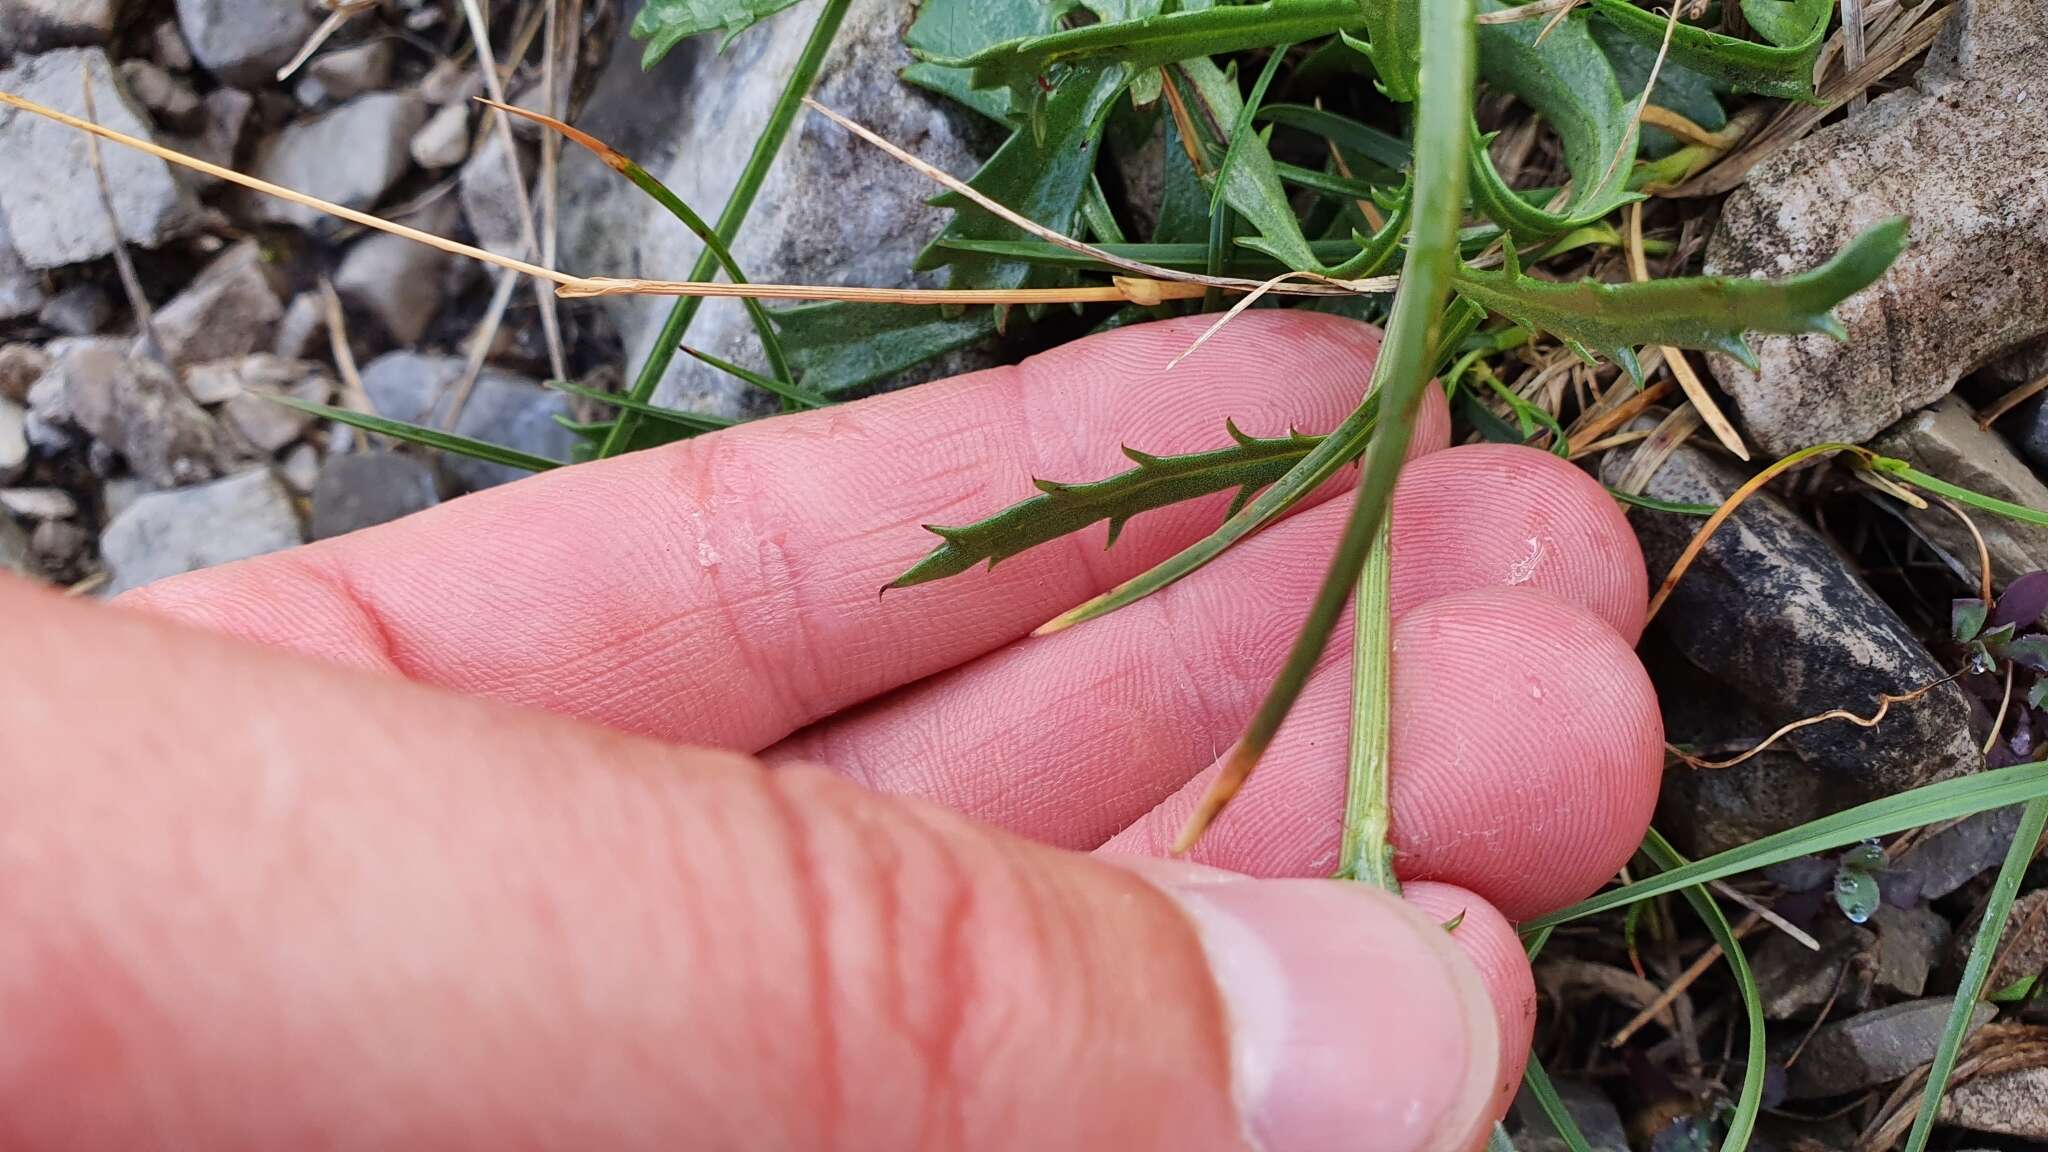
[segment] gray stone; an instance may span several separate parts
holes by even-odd
[[[111,596],[172,575],[281,550],[303,542],[302,531],[289,494],[268,468],[256,468],[198,486],[137,496],[107,527],[99,539],[102,561],[111,579],[104,593]]]
[[[230,425],[250,444],[265,453],[274,453],[300,439],[315,418],[303,412],[264,398],[268,395],[285,395],[311,403],[328,403],[335,387],[323,368],[312,362],[286,360],[260,352],[231,363],[230,369],[240,385],[237,394],[227,399],[221,411]]]
[[[109,523],[118,517],[138,499],[155,490],[145,482],[133,477],[116,477],[106,481],[101,490],[101,508],[104,520]]]
[[[58,47],[100,44],[107,40],[112,32],[119,0],[0,0],[0,60],[14,53],[39,53]]]
[[[809,14],[790,9],[721,50],[716,37],[682,43],[652,72],[639,69],[640,46],[622,30],[577,124],[638,161],[686,202],[706,212],[726,201],[802,47]],[[884,154],[813,114],[800,116],[776,164],[772,167],[734,248],[737,261],[752,279],[888,286],[937,285],[944,274],[911,274],[912,259],[943,228],[950,214],[924,204],[933,188]],[[974,114],[897,79],[911,60],[901,38],[911,10],[899,0],[855,0],[814,88],[817,99],[909,148],[925,160],[964,179],[996,138]],[[701,246],[658,206],[581,148],[563,150],[560,231],[563,266],[614,276],[676,278],[686,276]],[[658,394],[662,403],[738,414],[750,399],[747,386],[680,356]],[[690,343],[751,367],[763,364],[743,308],[728,300],[706,302],[690,333]],[[671,302],[650,298],[615,297],[604,300],[622,336],[628,365],[639,364],[651,348]],[[962,357],[944,368],[981,366],[989,361]]]
[[[0,572],[9,572],[17,574],[27,574],[31,569],[31,542],[28,534],[9,518],[0,517]]]
[[[42,276],[28,267],[13,246],[4,210],[0,208],[0,320],[7,320],[35,313],[45,302],[46,296]]]
[[[1811,1018],[1832,1002],[1836,1016],[1857,1012],[1868,1004],[1874,973],[1879,964],[1877,937],[1871,931],[1850,923],[1831,908],[1824,910],[1812,926],[1812,934],[1821,947],[1816,951],[1783,932],[1770,932],[1752,954],[1753,974],[1766,1018],[1775,1021]]]
[[[90,163],[85,133],[15,109],[0,109],[0,155],[36,158],[33,164],[10,164],[6,180],[0,180],[0,212],[5,212],[17,251],[31,268],[48,268],[98,258],[112,253],[116,239]],[[81,75],[90,66],[97,119],[102,126],[147,139],[152,133],[141,111],[120,87],[103,50],[79,47],[23,57],[0,74],[0,89],[77,116],[84,113]],[[151,249],[192,226],[199,219],[197,201],[164,161],[133,149],[105,145],[100,151],[122,240]]]
[[[0,484],[11,483],[25,473],[30,451],[26,430],[27,411],[21,405],[0,397]]]
[[[1792,753],[1773,748],[1727,769],[1695,770],[1678,763],[1667,769],[1658,805],[1659,827],[1667,830],[1681,850],[1693,858],[1712,855],[1815,820],[1871,797],[1863,786],[1847,792],[1844,785]],[[1771,728],[1760,728],[1749,742],[1761,739]]]
[[[37,524],[30,535],[30,558],[33,568],[49,579],[69,582],[83,575],[83,564],[93,538],[83,527],[67,521],[46,520]]]
[[[268,347],[284,308],[267,272],[262,251],[254,239],[239,242],[217,257],[182,291],[155,312],[154,327],[164,354],[174,365],[183,366],[245,355]],[[145,348],[139,336],[134,349],[140,354]]]
[[[334,287],[345,302],[377,318],[396,344],[407,346],[418,344],[442,306],[449,266],[454,257],[426,245],[387,233],[375,233],[354,243],[334,275]],[[403,223],[433,234],[445,235],[454,225],[456,209],[445,197]]]
[[[483,369],[454,427],[456,433],[543,457],[565,460],[574,446],[575,437],[554,418],[570,416],[568,398],[525,377],[491,368]],[[378,413],[393,419],[444,426],[463,368],[459,357],[427,355],[402,351],[385,354],[363,368],[361,374],[365,390]],[[528,473],[512,467],[448,455],[443,458],[443,470],[463,489],[479,489],[521,478]]]
[[[1966,488],[2027,507],[2048,509],[2048,485],[2044,485],[1998,434],[1979,427],[1974,413],[1960,397],[1950,395],[1887,430],[1871,445],[1881,453],[1906,459],[1920,470]],[[1971,514],[1990,554],[1995,581],[2000,587],[2018,575],[2048,568],[2048,528],[2001,516]],[[1978,565],[1975,542],[1968,527],[1949,510],[1935,503],[1925,510],[1902,508],[1902,513],[1917,533],[1950,557],[1974,584]]]
[[[97,284],[83,282],[70,285],[48,300],[37,315],[38,323],[63,335],[76,337],[94,335],[104,330],[113,317],[114,302],[107,292]]]
[[[409,94],[383,92],[361,96],[324,113],[292,123],[260,149],[252,165],[255,176],[351,208],[368,209],[406,173],[408,142],[427,116],[426,103]],[[251,210],[262,219],[312,230],[328,226],[326,217],[315,209],[274,198],[251,199]]]
[[[77,516],[79,509],[75,498],[62,488],[40,487],[0,489],[0,508],[19,517],[37,521],[70,519]]]
[[[175,137],[174,144],[182,151],[197,158],[225,167],[235,167],[240,151],[241,142],[255,102],[249,93],[235,88],[219,88],[205,94],[201,99],[203,113],[199,130],[192,134]],[[221,185],[222,181],[212,175],[181,169],[180,177],[201,191]]]
[[[304,66],[304,81],[301,88],[302,100],[307,84],[318,89],[310,103],[346,100],[366,92],[382,89],[389,83],[394,54],[391,40],[375,39],[346,48],[323,52]]]
[[[523,257],[519,186],[507,164],[503,137],[494,131],[484,133],[482,141],[461,169],[458,191],[462,212],[480,246],[505,256]],[[532,148],[515,142],[513,153],[518,159],[520,173],[530,179],[534,170]]]
[[[0,344],[0,398],[24,403],[30,388],[49,366],[50,358],[42,349],[27,343]]]
[[[1841,707],[1868,715],[1886,694],[1903,695],[1949,677],[1896,613],[1859,578],[1818,532],[1771,494],[1750,497],[1707,543],[1674,591],[1655,624],[1688,661],[1736,690],[1772,727]],[[1982,755],[1969,734],[1969,704],[1958,685],[1943,682],[1913,701],[1894,704],[1874,729],[1845,724],[1815,724],[1790,733],[1780,745],[1832,778],[1846,807],[1858,792],[1892,793],[1982,767]],[[1648,483],[1646,494],[1669,501],[1719,505],[1744,481],[1745,475],[1689,445],[1672,454]],[[1654,583],[1667,572],[1698,529],[1696,518],[1638,508],[1629,511]],[[1602,470],[1611,483],[1634,457],[1632,453],[1609,453]]]
[[[1923,899],[1934,900],[1948,895],[2001,862],[2016,834],[2021,809],[2013,807],[1978,813],[1951,824],[1919,841],[1894,861],[1894,868],[1912,873],[1920,882]]]
[[[410,140],[409,151],[414,162],[424,169],[437,170],[453,167],[463,162],[469,151],[470,135],[468,108],[462,103],[451,103],[439,108]]]
[[[1952,930],[1947,918],[1923,904],[1901,909],[1884,903],[1873,914],[1869,923],[1878,932],[1877,986],[1896,995],[1911,998],[1925,994],[1929,976],[1938,966],[1951,938]]]
[[[183,392],[169,371],[154,361],[123,354],[120,341],[92,338],[58,343],[64,347],[49,370],[31,390],[31,406],[46,420],[74,425],[125,459],[136,474],[160,487],[187,484],[217,475],[220,451],[216,428],[210,417]]]
[[[1967,0],[1940,35],[1914,85],[1877,97],[1864,109],[1799,141],[1758,164],[1726,202],[1705,256],[1708,273],[1776,276],[1811,268],[1877,220],[1902,213],[1912,218],[1912,242],[1884,278],[1837,309],[1849,336],[1840,344],[1822,335],[1761,337],[1754,342],[1763,370],[1754,374],[1724,355],[1709,356],[1714,375],[1737,402],[1755,444],[1771,456],[1829,440],[1862,441],[1907,413],[1947,393],[1962,375],[2013,346],[2048,333],[2048,181],[2041,180],[2037,142],[2048,129],[2048,70],[2040,67],[2048,0]]]
[[[312,539],[326,539],[381,524],[424,510],[439,503],[438,485],[432,466],[414,457],[391,452],[369,452],[331,456],[321,467],[313,492]]]
[[[188,133],[196,130],[204,119],[204,109],[199,96],[190,86],[159,65],[146,59],[134,58],[122,62],[119,67],[121,78],[133,98],[150,113],[157,124],[174,132]]]
[[[1994,954],[1994,963],[1984,982],[1987,992],[1994,992],[2030,976],[2039,976],[2048,966],[2048,889],[2040,889],[2019,897],[2011,907]],[[1968,959],[1983,917],[1979,913],[1957,938],[1954,960],[1959,970]]]
[[[1592,1152],[1629,1152],[1626,1127],[1612,1099],[1595,1084],[1558,1076],[1552,1086]],[[1568,1146],[1532,1094],[1524,1090],[1517,1096],[1512,1110],[1521,1128],[1512,1141],[1518,1152],[1565,1152]]]
[[[158,23],[152,30],[150,42],[152,52],[158,63],[169,69],[179,72],[189,71],[194,66],[194,60],[175,19],[167,19]]]
[[[1943,1100],[1939,1115],[1941,1122],[1982,1132],[2005,1134],[2037,1141],[2048,1141],[2048,1067],[2038,1066],[1976,1076],[1951,1086]]]
[[[1894,1081],[1933,1059],[1953,1003],[1951,997],[1934,997],[1891,1005],[1821,1027],[1809,1041],[1799,1061],[1790,1070],[1787,1095],[1794,1101],[1842,1095]],[[1973,1030],[1997,1014],[1994,1005],[1980,1004],[1973,1015]]]
[[[225,81],[242,86],[275,85],[275,71],[299,50],[318,25],[313,9],[303,0],[177,0],[177,11],[184,38],[199,63]]]
[[[301,443],[295,446],[283,457],[278,466],[279,475],[293,492],[300,495],[310,495],[317,483],[321,467],[321,457],[319,451],[310,444]]]
[[[306,359],[321,353],[329,347],[325,308],[319,293],[309,291],[299,293],[293,297],[277,327],[271,348],[274,354],[289,359]]]

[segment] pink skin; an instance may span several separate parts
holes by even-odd
[[[1107,553],[1101,527],[958,579],[875,595],[932,544],[919,522],[967,522],[1028,494],[1030,476],[1090,480],[1125,466],[1119,442],[1160,454],[1215,446],[1227,415],[1255,435],[1327,430],[1354,404],[1378,340],[1371,329],[1307,313],[1249,312],[1169,376],[1163,367],[1207,322],[1173,320],[1077,343],[1019,365],[527,481],[341,540],[168,581],[126,598],[128,606],[321,658],[322,668],[0,586],[0,611],[42,624],[0,639],[0,667],[90,653],[69,694],[30,681],[0,713],[93,727],[115,781],[142,741],[160,767],[139,815],[121,807],[135,789],[47,774],[77,751],[0,742],[0,789],[37,797],[15,824],[0,814],[0,920],[59,923],[120,897],[220,917],[243,934],[294,924],[328,952],[279,954],[162,934],[187,963],[131,968],[116,954],[95,960],[156,1011],[238,1011],[217,982],[286,990],[304,1018],[205,1032],[210,1047],[170,1048],[176,1027],[146,1033],[117,996],[86,1033],[220,1087],[220,1125],[252,1094],[246,1137],[319,1130],[324,1109],[378,1097],[410,1067],[375,1039],[425,1013],[478,1046],[450,1056],[432,1087],[493,1102],[469,1137],[540,1102],[523,1094],[599,1029],[617,1029],[623,1063],[577,1117],[687,1112],[646,1053],[676,1051],[670,1026],[701,1037],[702,1110],[785,1125],[821,1106],[795,1072],[780,1096],[747,1078],[770,1054],[743,1050],[769,1010],[629,970],[667,921],[721,915],[773,961],[779,928],[747,893],[789,863],[748,849],[759,814],[791,803],[847,815],[818,835],[894,838],[1002,873],[1014,859],[1078,880],[1059,917],[1100,900],[1135,910],[1129,939],[1071,958],[1085,974],[1175,931],[1164,903],[1077,856],[1047,853],[799,771],[766,775],[682,743],[826,764],[880,791],[923,796],[1033,839],[1069,848],[1156,854],[1277,667],[1349,501],[1309,508],[1157,598],[1050,640],[1025,640],[1034,625],[1172,553],[1214,527],[1227,495],[1139,517]],[[1534,452],[1478,446],[1434,452],[1409,468],[1396,502],[1395,834],[1410,901],[1437,922],[1464,914],[1454,938],[1483,979],[1499,1033],[1498,1107],[1512,1095],[1533,1020],[1534,990],[1509,921],[1583,896],[1626,860],[1654,804],[1661,741],[1653,697],[1630,651],[1644,613],[1644,568],[1617,508],[1584,474]],[[1262,768],[1195,858],[1261,877],[1327,875],[1341,814],[1348,625]],[[644,1020],[587,997],[527,1035],[490,1036],[506,1005],[436,992],[435,972],[529,998],[534,974],[511,966],[538,914],[564,968],[652,989]],[[232,877],[247,812],[220,798],[243,763],[254,804],[281,773],[328,804],[277,878],[252,891]],[[1084,1060],[1064,1075],[1032,1053],[994,1053],[973,1072],[1115,1106],[1151,1083],[1137,1054],[1121,1082]],[[6,851],[23,828],[47,828],[83,878],[65,900],[7,880]],[[1166,1004],[1196,973],[1179,944],[1147,971],[1103,980]],[[1212,1051],[1218,1020],[1197,1012],[1180,1029],[1133,1026],[1129,1050]],[[408,947],[409,983],[365,989],[354,977],[380,947]],[[1419,1084],[1455,1080],[1463,1049],[1447,1040],[1414,1059]],[[399,683],[392,675],[659,740],[463,701]],[[9,1045],[0,1041],[0,1114],[34,1084],[46,1116],[50,1081],[10,1082]],[[1433,393],[1417,434],[1417,453],[1443,448],[1449,420]],[[195,750],[161,732],[215,717],[220,747]],[[380,909],[416,924],[417,939],[379,941]],[[688,886],[633,839],[677,845]],[[217,868],[180,854],[212,835],[229,843]],[[323,1095],[340,1051],[369,1069]],[[964,1010],[1002,1018],[1004,997],[983,988]],[[44,1013],[27,1027],[70,1036],[85,1023]],[[432,1113],[433,1099],[394,1101],[393,1124]],[[629,813],[645,800],[676,825],[645,829]],[[10,1003],[9,951],[0,943],[0,1016]],[[902,951],[858,940],[868,967]],[[1188,1105],[1172,1123],[1214,1123],[1210,1109]],[[526,1134],[581,1131],[565,1114]],[[966,1110],[962,1132],[1005,1121]]]

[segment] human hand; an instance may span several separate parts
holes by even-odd
[[[1494,446],[1436,450],[1408,468],[1396,499],[1394,833],[1408,900],[1324,879],[1253,879],[1156,858],[1279,666],[1345,511],[1339,500],[1301,512],[1168,591],[1070,633],[1025,641],[1033,625],[1161,559],[1214,526],[1228,496],[1141,516],[1106,553],[1100,527],[981,572],[876,598],[932,541],[917,524],[975,519],[1029,492],[1029,475],[1089,480],[1123,467],[1119,442],[1165,453],[1214,446],[1227,415],[1256,435],[1327,428],[1354,404],[1377,340],[1368,328],[1302,312],[1251,312],[1168,376],[1206,318],[1130,328],[1006,368],[536,478],[361,534],[144,588],[121,613],[0,587],[0,1132],[4,1147],[540,1146],[1409,1149],[1474,1147],[1513,1093],[1535,1008],[1531,978],[1509,921],[1586,895],[1626,860],[1649,817],[1662,750],[1655,701],[1631,650],[1645,609],[1645,572],[1624,518],[1593,481],[1549,455]],[[1335,863],[1348,713],[1347,629],[1251,782],[1193,859],[1260,877],[1325,877]],[[1442,448],[1449,425],[1439,396],[1424,411],[1416,452]],[[190,630],[176,620],[320,657],[315,663]]]

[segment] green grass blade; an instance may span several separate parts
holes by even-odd
[[[1714,506],[1668,501],[1656,498],[1623,492],[1608,485],[1608,494],[1621,503],[1652,510],[1699,517],[1712,516],[1718,509]]]
[[[1974,507],[2033,524],[2048,526],[2048,510],[2035,509],[1975,492],[1913,469],[1903,462],[1881,457],[1873,463],[1873,467],[1896,476],[1924,489]]]
[[[682,345],[681,351],[710,367],[774,394],[794,405],[804,408],[819,408],[833,403],[830,399],[788,382],[761,374],[688,345]]]
[[[683,427],[694,433],[706,433],[732,426],[739,422],[729,418],[665,407],[637,401],[627,395],[605,392],[568,381],[550,381],[548,386],[556,390],[622,409],[634,411],[648,418]]]
[[[1468,136],[1464,129],[1472,97],[1474,71],[1472,0],[1432,0],[1422,26],[1419,98],[1416,119],[1415,193],[1409,247],[1379,356],[1374,365],[1372,394],[1381,397],[1381,418],[1366,455],[1361,483],[1329,569],[1279,673],[1175,846],[1185,851],[1255,767],[1303,690],[1356,584],[1382,522],[1414,431],[1417,410],[1436,364],[1435,334],[1450,301],[1452,270],[1456,264]]]
[[[1923,786],[1840,812],[1642,880],[1601,892],[1570,907],[1526,921],[1521,928],[1526,932],[1573,921],[1697,884],[1704,884],[1792,859],[1947,820],[2048,797],[2048,760],[1969,775]]]
[[[2012,904],[2048,821],[2048,799],[2034,799],[2024,809],[2016,834],[1998,873],[1956,993],[1954,1005],[1929,1072],[1919,1109],[1905,1145],[1906,1152],[1922,1152],[1926,1145],[1987,978],[2006,925]]]
[[[1540,1061],[1532,1053],[1526,1062],[1523,1082],[1542,1110],[1556,1132],[1571,1152],[1591,1152],[1590,1145],[1556,1091],[1555,1087]]]
[[[425,426],[303,400],[286,395],[264,394],[266,399],[314,416],[407,442],[490,463],[505,465],[531,472],[540,472],[563,466],[563,462]]]
[[[1722,1145],[1724,1152],[1740,1152],[1747,1147],[1761,1107],[1767,1069],[1766,1028],[1760,994],[1740,942],[1705,884],[1695,884],[1681,890],[1721,948],[1741,998],[1746,1019],[1746,1048],[1743,1084]],[[1686,866],[1687,862],[1653,827],[1647,831],[1642,851],[1667,872]]]
[[[852,0],[825,0],[803,50],[713,230],[728,247],[736,237],[821,67]],[[676,301],[628,395],[641,403],[650,402],[704,298],[683,296]],[[600,458],[617,455],[632,445],[641,416],[630,410],[623,410],[609,437],[596,454]],[[718,260],[708,246],[691,269],[689,279],[702,280],[714,274]]]
[[[685,225],[702,243],[733,283],[747,283],[746,279],[725,242],[682,200],[634,161],[619,155],[613,166]],[[769,315],[760,300],[746,296],[741,300],[758,337],[773,374],[782,386],[768,389],[786,399],[790,398],[784,389],[792,388],[793,375],[788,360]]]
[[[1308,105],[1280,103],[1264,107],[1257,115],[1260,120],[1321,136],[1343,148],[1360,154],[1394,177],[1411,162],[1412,154],[1409,143],[1399,137],[1344,116]]]

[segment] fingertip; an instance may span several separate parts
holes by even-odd
[[[1419,880],[1403,885],[1403,897],[1439,924],[1445,925],[1449,935],[1475,967],[1489,995],[1499,1032],[1501,1059],[1495,1090],[1497,1111],[1504,1113],[1517,1090],[1533,1037],[1537,1000],[1532,971],[1522,941],[1512,924],[1490,903],[1471,892],[1453,885]]]
[[[1365,1132],[1373,1147],[1398,1152],[1468,1147],[1505,1108],[1498,1094],[1501,1042],[1493,999],[1474,963],[1429,914],[1371,886],[1325,880],[1229,881],[1205,869],[1178,883],[1167,869],[1156,865],[1145,873],[1172,896],[1192,921],[1223,1000],[1230,1029],[1233,1088],[1248,1135],[1256,1147],[1310,1151],[1356,1147]]]

